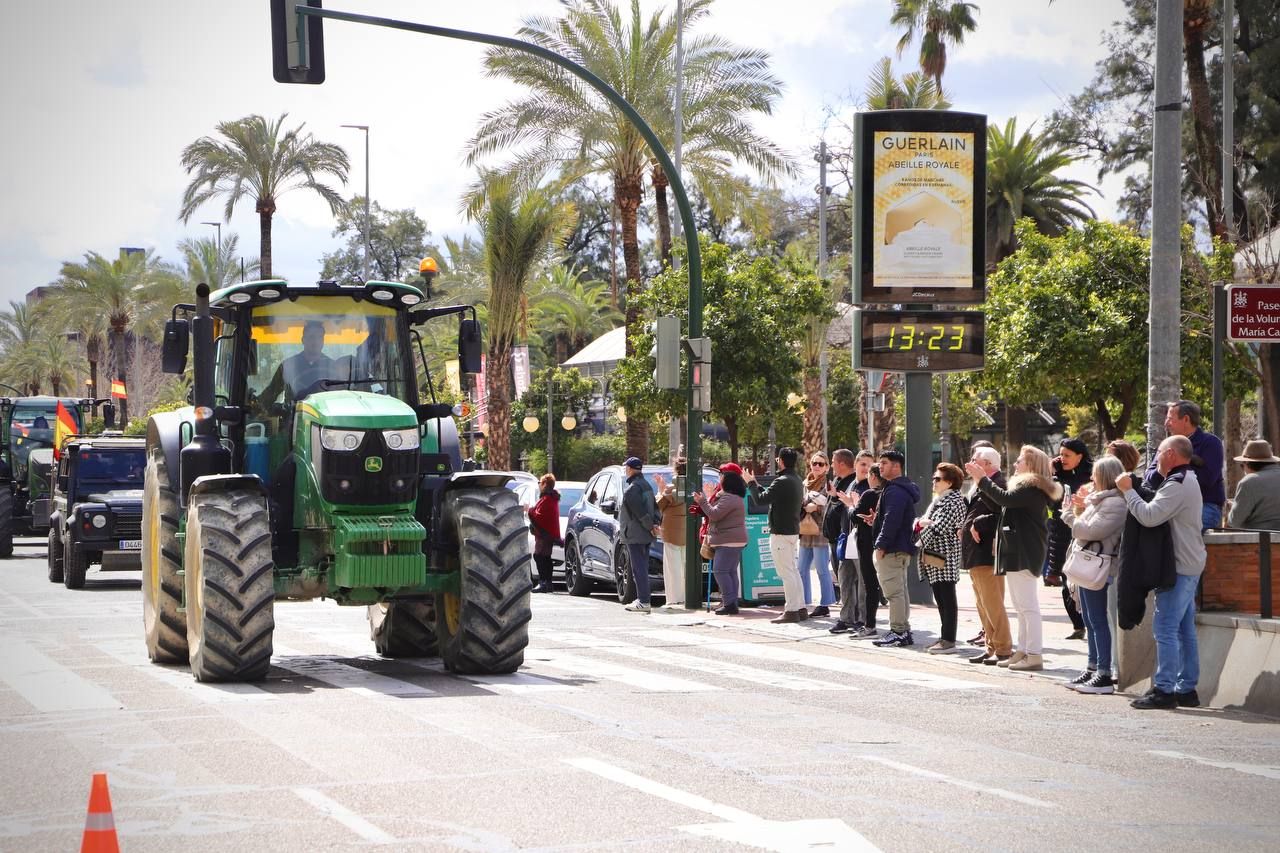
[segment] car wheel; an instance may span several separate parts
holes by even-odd
[[[614,570],[616,594],[620,603],[627,604],[637,599],[637,592],[634,577],[630,567],[630,563],[627,550],[624,546],[615,552],[614,559]]]
[[[596,584],[583,574],[581,553],[577,540],[568,540],[564,547],[564,575],[566,586],[570,595],[575,596],[588,596]]]

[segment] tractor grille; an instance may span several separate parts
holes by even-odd
[[[354,505],[380,505],[410,503],[417,497],[419,450],[391,450],[385,446],[380,430],[367,431],[363,441],[357,449],[348,452],[326,451],[320,444],[318,426],[313,431],[313,446],[323,498],[332,503]],[[371,472],[366,469],[366,459],[378,456],[381,460],[381,470]]]

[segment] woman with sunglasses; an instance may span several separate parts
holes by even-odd
[[[803,587],[806,609],[812,605],[812,594],[811,567],[817,570],[821,595],[819,606],[810,610],[810,617],[829,617],[829,608],[836,600],[830,565],[830,544],[822,532],[822,521],[827,503],[828,463],[826,456],[816,452],[810,459],[803,500],[799,542],[798,565]]]
[[[950,653],[955,650],[958,615],[956,592],[961,563],[961,546],[958,534],[966,516],[967,505],[960,490],[964,481],[964,475],[960,468],[950,462],[938,465],[932,478],[933,499],[924,516],[917,519],[919,556],[918,571],[921,578],[931,586],[941,619],[940,639],[925,650],[932,654]],[[941,565],[934,562],[935,557],[942,557]]]

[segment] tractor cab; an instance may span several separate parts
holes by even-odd
[[[68,432],[80,432],[84,419],[100,401],[52,396],[33,397],[0,398],[0,557],[11,556],[13,536],[31,535],[44,536],[49,526],[50,498],[49,478],[59,403],[70,416],[75,428]]]

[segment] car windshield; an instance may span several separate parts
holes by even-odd
[[[298,299],[258,306],[251,317],[250,337],[257,349],[248,380],[248,391],[260,406],[297,401],[316,392],[348,388],[408,399],[407,378],[403,374],[402,342],[399,337],[396,311],[390,307],[333,296],[305,296]]]
[[[145,451],[141,448],[127,450],[85,449],[78,454],[76,473],[79,480],[99,483],[105,481],[111,483],[114,488],[125,489],[134,488],[139,489],[143,487],[143,473],[145,466]]]
[[[567,516],[569,508],[581,500],[584,489],[581,487],[563,487],[557,486],[557,491],[560,495],[559,507],[561,516]]]

